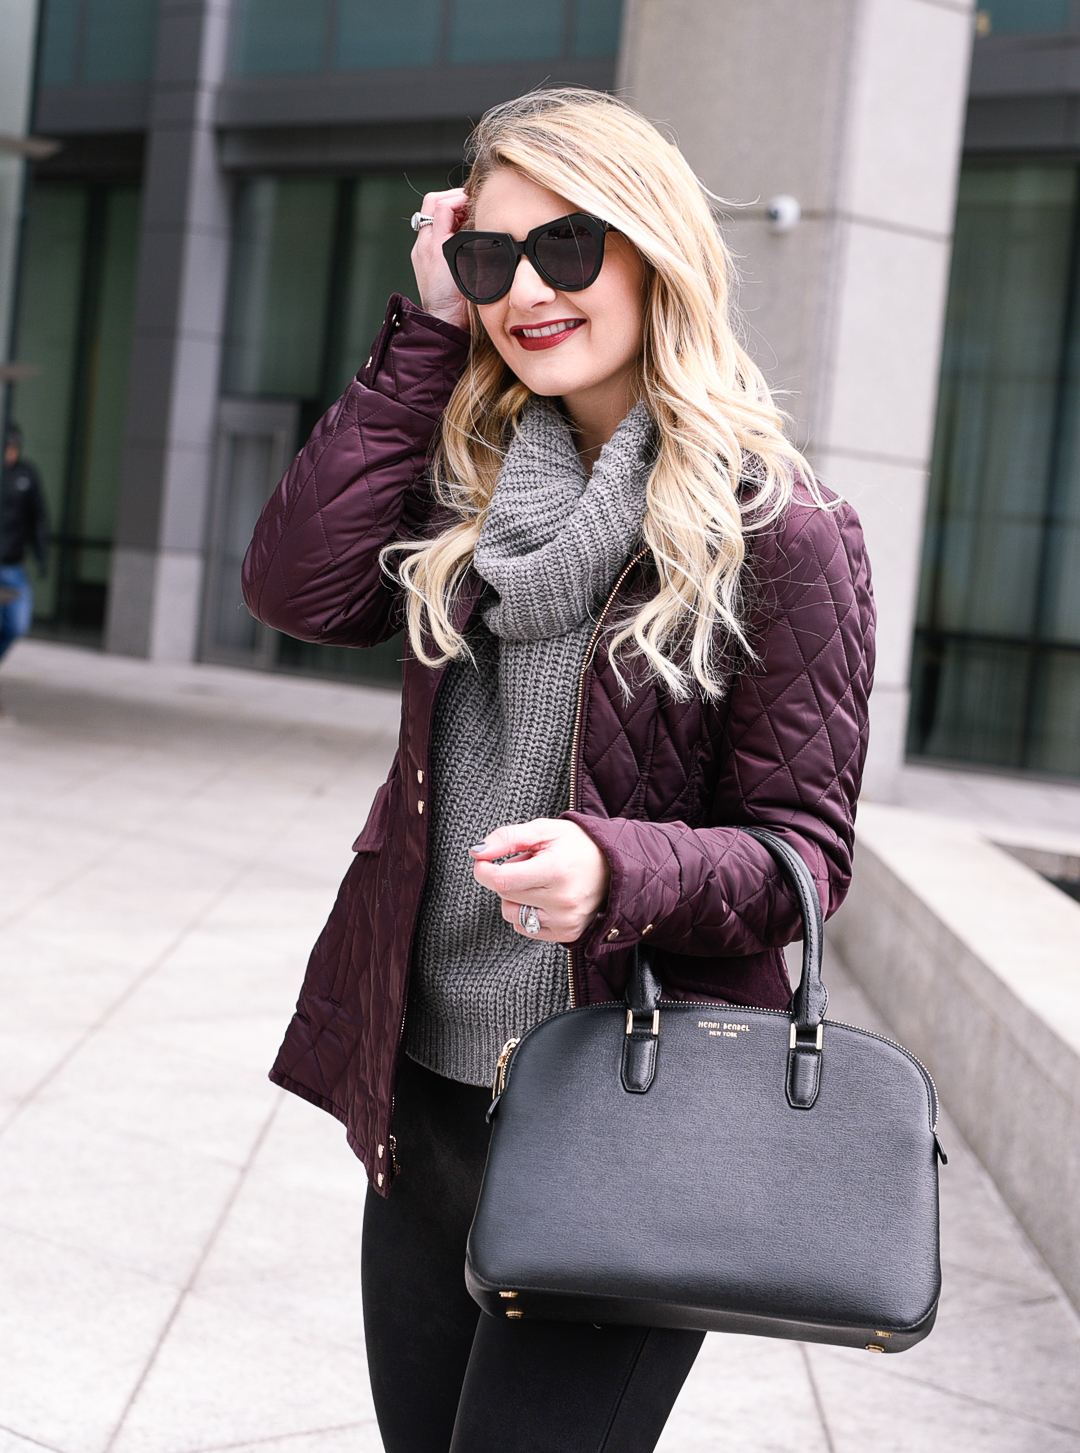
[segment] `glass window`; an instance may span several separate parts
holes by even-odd
[[[46,0],[42,15],[41,83],[49,86],[110,84],[147,82],[151,78],[158,6],[157,0]]]
[[[138,237],[139,191],[135,186],[93,187],[42,182],[35,185],[29,197],[26,239],[21,276],[18,357],[39,367],[37,375],[16,388],[12,414],[24,429],[27,455],[39,468],[48,502],[54,544],[49,574],[36,594],[36,618],[66,633],[97,636],[103,626],[126,397]]]
[[[434,64],[438,57],[443,0],[405,0],[391,7],[382,0],[339,0],[337,31],[334,50],[334,64],[341,69],[360,69],[399,66],[420,66]]]
[[[85,85],[147,81],[151,77],[158,0],[83,0],[85,11],[81,80]]]
[[[978,33],[982,35],[1028,33],[1063,32],[1068,28],[1070,0],[987,0],[979,9]]]
[[[554,58],[562,53],[566,0],[529,0],[522,4],[507,4],[505,0],[455,0],[451,21],[449,56],[450,62],[489,62]]]
[[[234,12],[232,68],[240,76],[270,75],[308,72],[321,69],[324,65],[329,7],[328,0],[237,0]]]
[[[339,397],[367,357],[392,292],[416,296],[409,254],[414,240],[407,222],[424,192],[448,186],[446,172],[410,172],[407,177],[384,172],[346,178],[253,177],[241,182],[237,197],[222,400],[222,435],[228,435],[230,455],[219,454],[214,512],[222,579],[207,603],[203,653],[215,659],[391,683],[400,679],[398,642],[361,652],[309,645],[255,630],[248,617],[236,620],[235,586],[239,559],[266,495],[276,486],[281,465],[269,466],[278,414],[248,418],[243,409],[256,405],[265,411],[270,400],[292,405],[295,430],[287,454],[301,443],[324,410]]]
[[[577,0],[574,16],[572,54],[577,58],[602,58],[615,55],[618,49],[622,7],[622,0]]]
[[[288,178],[262,177],[241,182],[237,206],[223,390],[235,395],[316,399],[322,396],[323,349],[337,193],[336,181],[326,178]]]
[[[407,223],[425,191],[448,186],[445,172],[410,171],[408,175],[376,172],[353,178],[255,177],[241,181],[237,199],[222,391],[233,396],[295,399],[308,409],[324,409],[338,397],[365,359],[392,292],[416,293],[409,255],[414,237]]]
[[[126,407],[129,343],[134,310],[140,195],[136,187],[112,188],[105,195],[102,225],[102,249],[96,291],[96,325],[92,364],[92,403],[88,410],[79,519],[79,536],[108,542],[112,537],[123,441],[124,412]],[[108,552],[99,550],[87,567],[103,586],[107,583]]]
[[[409,258],[413,237],[407,223],[425,191],[447,188],[446,173],[411,173],[407,176],[389,174],[367,174],[349,185],[352,201],[337,288],[337,302],[333,311],[335,326],[329,341],[327,404],[343,391],[366,358],[383,318],[388,298],[396,291],[416,298],[416,286]]]
[[[11,414],[24,431],[26,456],[39,468],[53,532],[63,517],[73,393],[87,197],[84,187],[36,185],[29,195],[23,256],[20,272],[19,319],[17,357],[37,369],[35,377],[15,387]],[[51,619],[55,612],[57,572],[54,549],[49,574],[35,589],[35,610],[38,618]]]
[[[44,86],[74,85],[76,77],[79,5],[79,0],[46,0],[41,16],[41,48],[40,79]]]
[[[318,71],[330,67],[346,70],[431,66],[443,63],[497,63],[511,61],[554,60],[567,55],[579,58],[613,57],[617,51],[622,0],[529,0],[529,4],[509,4],[504,0],[402,0],[395,5],[379,0],[236,0],[232,52],[232,72],[244,76],[271,75]],[[54,4],[70,4],[73,0],[50,0]]]
[[[961,178],[916,637],[910,746],[916,754],[1080,776],[1080,585],[1080,313],[1078,309],[1077,172],[1066,165],[968,168]]]

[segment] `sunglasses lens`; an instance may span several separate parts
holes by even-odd
[[[504,292],[510,279],[512,259],[509,249],[498,239],[480,237],[466,240],[457,251],[455,260],[457,279],[468,294],[481,301],[489,299],[494,300]]]
[[[538,263],[555,286],[569,291],[582,290],[594,280],[599,252],[599,241],[591,229],[581,223],[560,221],[545,230],[537,240],[535,250]]]

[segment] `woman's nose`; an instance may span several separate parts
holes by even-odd
[[[528,257],[523,254],[518,261],[508,300],[511,307],[527,310],[540,303],[549,302],[555,298],[556,290],[543,280],[533,267]]]

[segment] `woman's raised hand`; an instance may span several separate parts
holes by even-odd
[[[520,933],[525,933],[518,919],[522,904],[537,909],[542,931],[532,936],[547,942],[572,943],[581,937],[605,901],[610,883],[610,867],[602,851],[583,829],[566,819],[541,819],[505,826],[492,831],[483,843],[469,849],[474,859],[474,876],[479,883],[497,893],[502,901],[502,917]],[[513,855],[513,861],[494,862]]]
[[[410,255],[419,290],[421,306],[433,316],[466,329],[469,325],[467,303],[455,284],[441,249],[444,242],[465,224],[470,204],[468,195],[463,188],[425,194],[420,211],[434,218],[433,224],[420,228]]]

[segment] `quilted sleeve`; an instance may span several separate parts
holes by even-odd
[[[773,829],[801,853],[815,877],[826,915],[839,907],[849,886],[856,806],[868,736],[867,701],[872,681],[874,609],[867,559],[857,515],[848,505],[825,512],[797,500],[778,532],[755,540],[753,556],[757,603],[748,623],[759,659],[736,675],[723,718],[719,777],[711,813],[712,826],[694,829],[680,822],[661,823],[570,814],[601,846],[611,866],[611,887],[606,911],[587,936],[593,951],[617,951],[643,939],[673,953],[722,958],[752,954],[790,942],[800,933],[796,903],[765,848],[735,827],[757,825]]]
[[[274,628],[303,640],[354,646],[372,645],[394,633],[395,591],[378,564],[379,550],[393,539],[420,531],[433,509],[425,469],[431,439],[468,356],[469,335],[394,295],[369,360],[342,397],[323,417],[261,514],[241,572],[244,598],[252,615]]]

